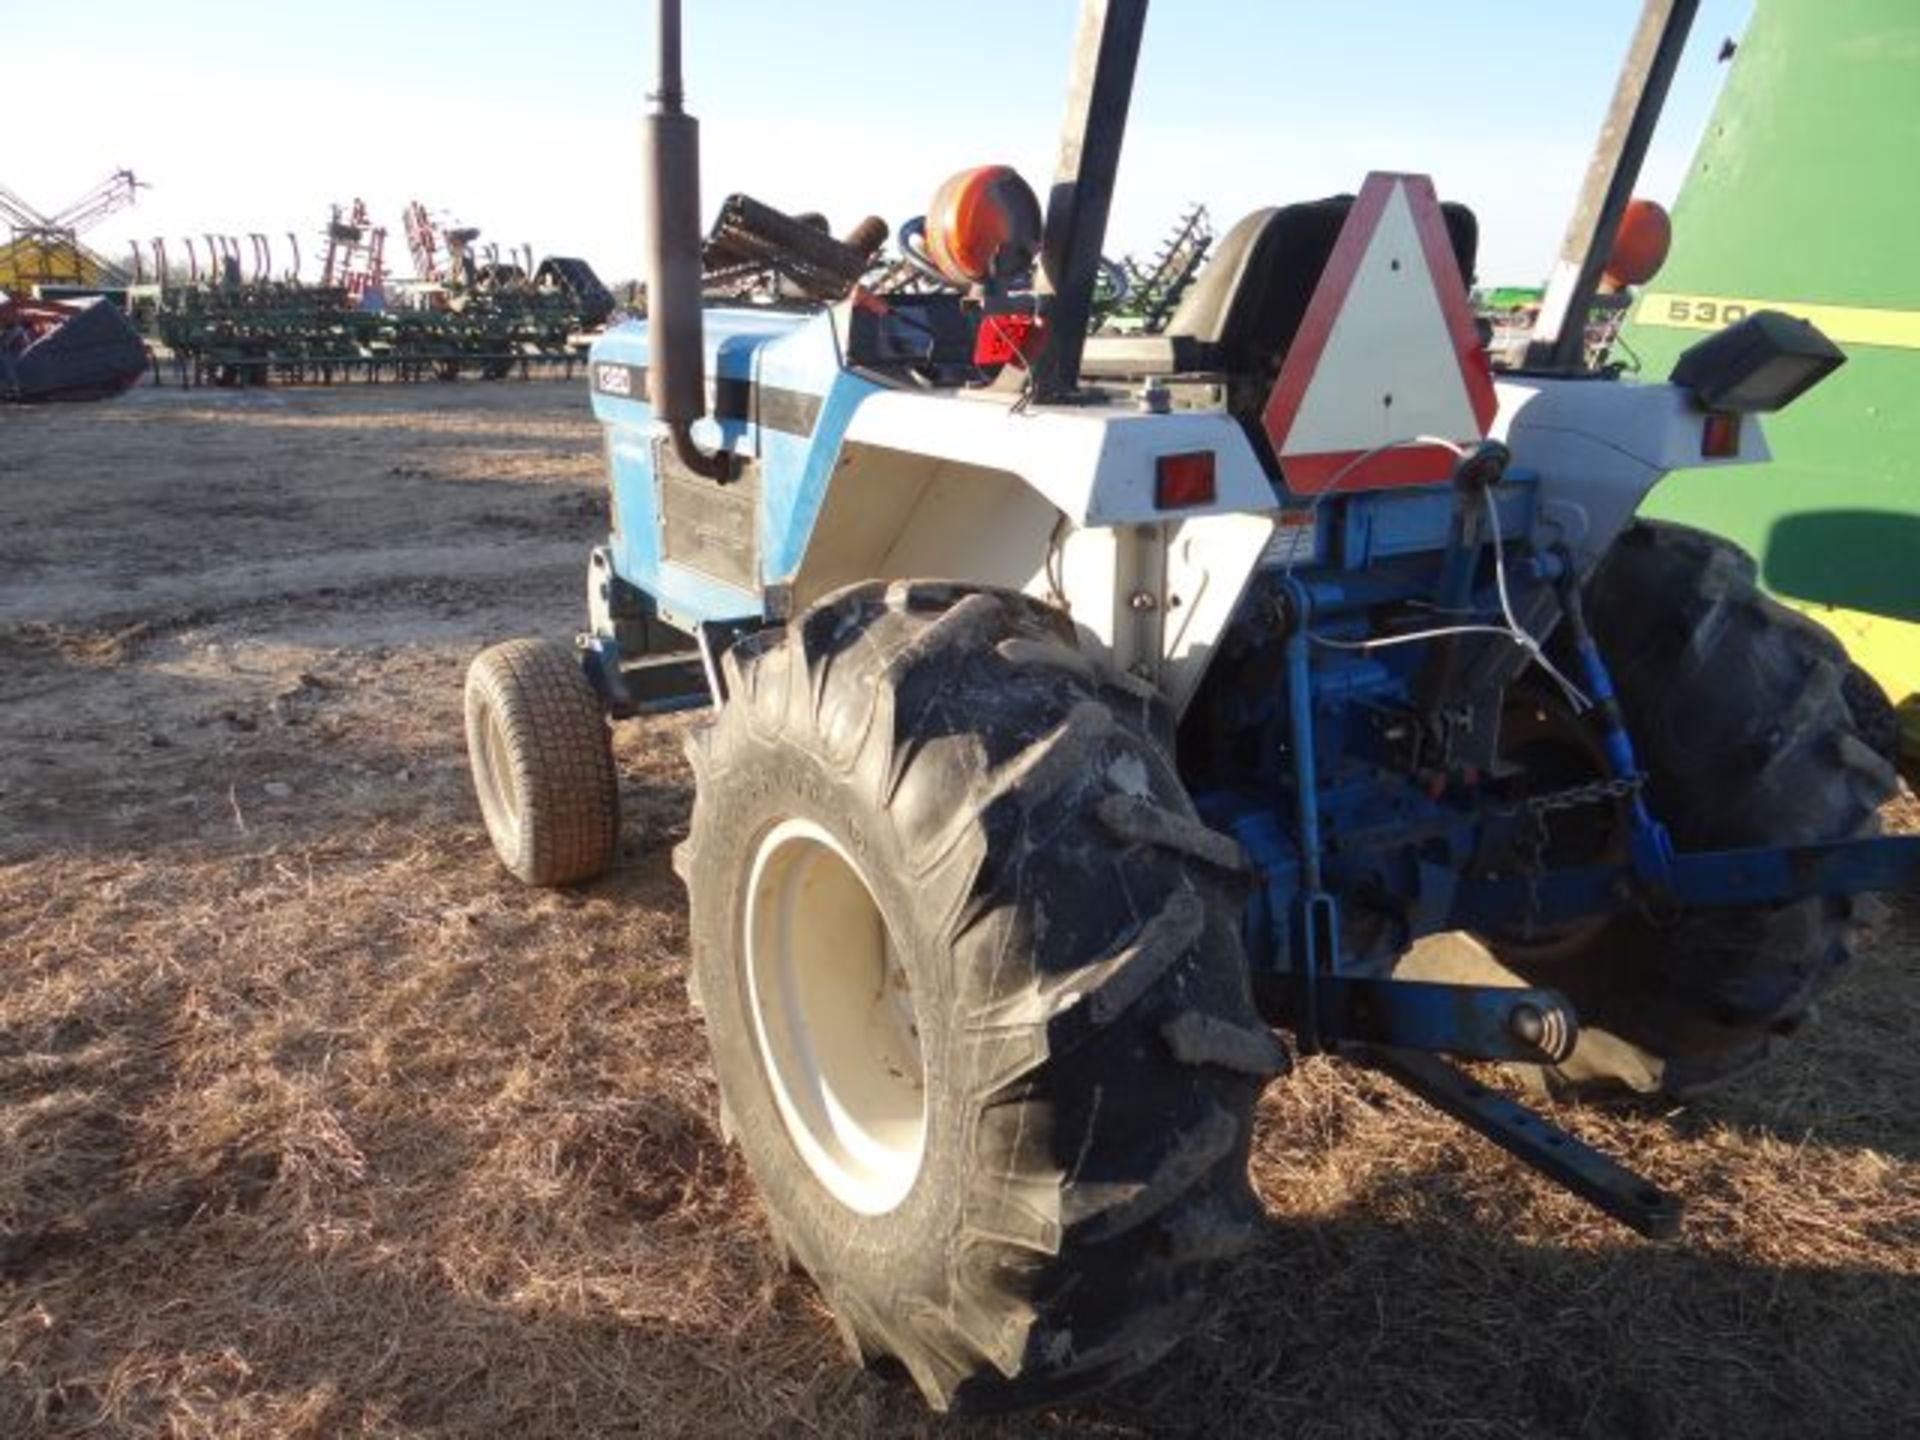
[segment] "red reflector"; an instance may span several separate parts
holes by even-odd
[[[1704,458],[1727,458],[1739,456],[1740,451],[1741,415],[1737,412],[1725,411],[1712,411],[1705,415],[1702,432],[1701,453]]]
[[[1015,312],[984,315],[977,330],[974,363],[982,367],[1017,363],[1025,367],[1038,351],[1044,332],[1043,321],[1036,315]]]
[[[1209,450],[1158,457],[1156,464],[1155,504],[1160,509],[1180,508],[1210,503],[1215,499],[1215,454]]]

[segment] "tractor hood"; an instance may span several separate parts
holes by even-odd
[[[708,417],[694,427],[701,444],[752,453],[748,426],[757,422],[756,381],[761,351],[815,328],[827,338],[828,367],[820,373],[815,394],[823,393],[833,377],[831,334],[826,315],[715,308],[704,311],[705,370],[709,397]],[[589,353],[589,377],[595,416],[604,423],[645,426],[651,421],[646,380],[650,351],[648,322],[639,319],[616,326],[595,339]]]

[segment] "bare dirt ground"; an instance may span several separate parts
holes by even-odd
[[[0,416],[0,1436],[1144,1436],[1896,1436],[1920,1425],[1920,911],[1896,908],[1847,985],[1767,1075],[1686,1111],[1562,1115],[1691,1200],[1683,1238],[1653,1246],[1619,1231],[1381,1080],[1316,1060],[1269,1094],[1254,1163],[1271,1228],[1198,1339],[1146,1376],[1086,1407],[998,1422],[944,1422],[895,1377],[849,1367],[808,1284],[777,1267],[747,1178],[717,1133],[703,1041],[682,993],[683,895],[667,864],[690,802],[675,724],[623,730],[627,843],[617,874],[576,894],[519,889],[493,863],[468,794],[458,708],[464,662],[493,639],[576,628],[585,545],[604,526],[597,440],[580,385],[470,385],[237,395],[143,390],[112,404]]]

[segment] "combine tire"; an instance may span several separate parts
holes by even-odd
[[[841,591],[786,628],[746,638],[725,659],[729,704],[688,742],[699,783],[690,836],[675,860],[691,891],[692,995],[704,1014],[721,1093],[721,1119],[757,1179],[777,1246],[812,1274],[857,1357],[896,1357],[936,1409],[1002,1409],[1063,1399],[1139,1369],[1171,1347],[1201,1312],[1222,1269],[1254,1232],[1258,1213],[1245,1176],[1253,1103],[1286,1054],[1252,1008],[1239,936],[1242,884],[1239,848],[1199,823],[1135,692],[1082,656],[1059,615],[1022,596],[942,584],[873,582]]]
[[[504,866],[523,882],[541,887],[581,883],[602,873],[613,855],[618,835],[618,787],[608,728],[597,697],[570,648],[548,641],[524,639],[498,644],[477,656],[469,668],[465,692],[465,726],[473,780],[488,833]]]
[[[1893,773],[1877,739],[1862,736],[1859,691],[1843,648],[1826,630],[1765,596],[1757,587],[1753,562],[1734,545],[1690,528],[1639,521],[1624,534],[1589,583],[1585,600],[1595,637],[1610,666],[1647,784],[1647,801],[1683,851],[1826,841],[1874,834],[1878,806],[1893,792]],[[1852,958],[1854,901],[1816,898],[1775,907],[1626,916],[1538,945],[1489,936],[1495,955],[1530,982],[1558,987],[1573,1001],[1585,1027],[1581,1048],[1553,1080],[1571,1089],[1629,1088],[1684,1096],[1752,1068],[1805,1019],[1814,998]]]

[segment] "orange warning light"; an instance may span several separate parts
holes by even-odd
[[[1029,185],[1008,165],[988,165],[960,171],[938,189],[926,216],[925,241],[928,258],[946,275],[960,285],[982,284],[992,280],[1009,278],[1030,266],[1039,247],[1042,225],[1039,201]]]
[[[1604,268],[1604,279],[1614,288],[1643,285],[1656,275],[1668,256],[1672,235],[1671,219],[1665,208],[1653,201],[1636,198],[1629,201],[1624,211]]]

